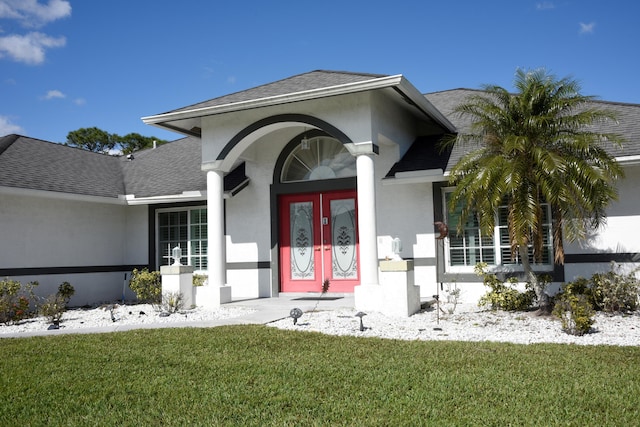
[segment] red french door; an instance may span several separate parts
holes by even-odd
[[[356,191],[349,190],[323,193],[284,195],[279,198],[280,230],[280,271],[282,292],[321,292],[323,280],[329,279],[330,283],[329,292],[353,292],[353,287],[359,284],[359,262],[357,232]]]

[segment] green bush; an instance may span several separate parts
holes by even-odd
[[[41,316],[46,317],[49,323],[56,324],[60,322],[64,313],[66,310],[66,300],[60,293],[56,293],[48,296],[40,305],[39,309],[39,313]]]
[[[573,294],[569,292],[564,292],[556,296],[553,314],[560,318],[562,325],[562,330],[572,335],[583,335],[589,332],[594,322],[595,311],[588,296],[584,294]]]
[[[38,311],[40,315],[46,317],[50,323],[57,324],[61,321],[63,315],[67,308],[67,305],[75,291],[74,287],[68,282],[64,282],[59,285],[57,293],[50,295],[41,303]]]
[[[483,277],[483,282],[490,290],[481,297],[477,305],[483,307],[488,307],[493,310],[518,311],[525,310],[531,307],[536,300],[536,295],[530,283],[527,283],[525,292],[520,292],[515,286],[518,280],[514,277],[508,278],[506,282],[501,281],[495,274],[486,272],[486,264],[481,263],[476,265],[475,270],[476,274]]]
[[[635,311],[638,307],[638,297],[640,289],[640,283],[636,278],[634,272],[626,274],[620,273],[617,264],[612,263],[610,271],[605,273],[597,273],[592,276],[591,281],[591,293],[594,307],[603,311],[611,313],[622,313]]]
[[[136,295],[139,301],[149,303],[156,305],[160,305],[162,301],[161,276],[159,271],[150,271],[146,268],[142,270],[133,269],[129,285],[132,290]]]
[[[184,308],[184,303],[183,294],[179,292],[168,292],[162,295],[162,311],[169,313],[174,313],[178,312]]]
[[[70,283],[66,281],[59,285],[57,295],[58,295],[64,299],[65,303],[65,305],[68,304],[71,298],[75,293],[75,289]]]
[[[33,293],[33,288],[38,285],[38,282],[31,282],[24,286],[18,281],[6,279],[0,281],[0,323],[7,324],[14,323],[29,317],[32,315],[31,304],[35,297]]]
[[[203,286],[208,277],[209,276],[198,274],[193,274],[192,279],[192,284],[194,287]]]

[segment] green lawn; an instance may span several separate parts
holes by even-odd
[[[0,339],[0,425],[126,425],[137,426],[160,425],[280,425],[355,425],[359,426],[442,425],[637,425],[640,421],[640,347],[552,345],[518,345],[491,343],[438,342],[414,342],[348,337],[334,337],[311,333],[284,331],[262,326],[232,326],[207,329],[163,329],[89,335]]]

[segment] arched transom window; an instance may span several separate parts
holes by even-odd
[[[356,160],[337,139],[326,136],[318,136],[310,138],[303,138],[288,156],[282,169],[281,182],[289,182],[332,179],[356,176]]]

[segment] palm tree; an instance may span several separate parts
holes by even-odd
[[[604,148],[608,143],[619,144],[623,142],[619,135],[599,132],[596,126],[599,121],[616,120],[612,113],[595,107],[592,96],[580,95],[580,85],[573,79],[566,77],[559,80],[542,69],[533,71],[518,70],[514,82],[516,93],[511,93],[499,86],[483,85],[484,92],[470,97],[454,111],[461,116],[471,119],[470,132],[457,135],[449,143],[476,143],[472,150],[461,158],[451,171],[450,183],[457,186],[451,195],[449,209],[462,205],[459,229],[473,215],[477,215],[481,233],[492,236],[498,207],[506,206],[509,241],[512,255],[522,263],[526,279],[535,289],[541,310],[550,309],[549,299],[544,291],[545,284],[538,280],[530,262],[540,262],[543,251],[543,204],[549,204],[553,216],[552,234],[555,264],[564,263],[563,236],[569,241],[585,238],[588,231],[602,226],[606,220],[606,206],[617,197],[616,180],[623,176],[623,170]]]

